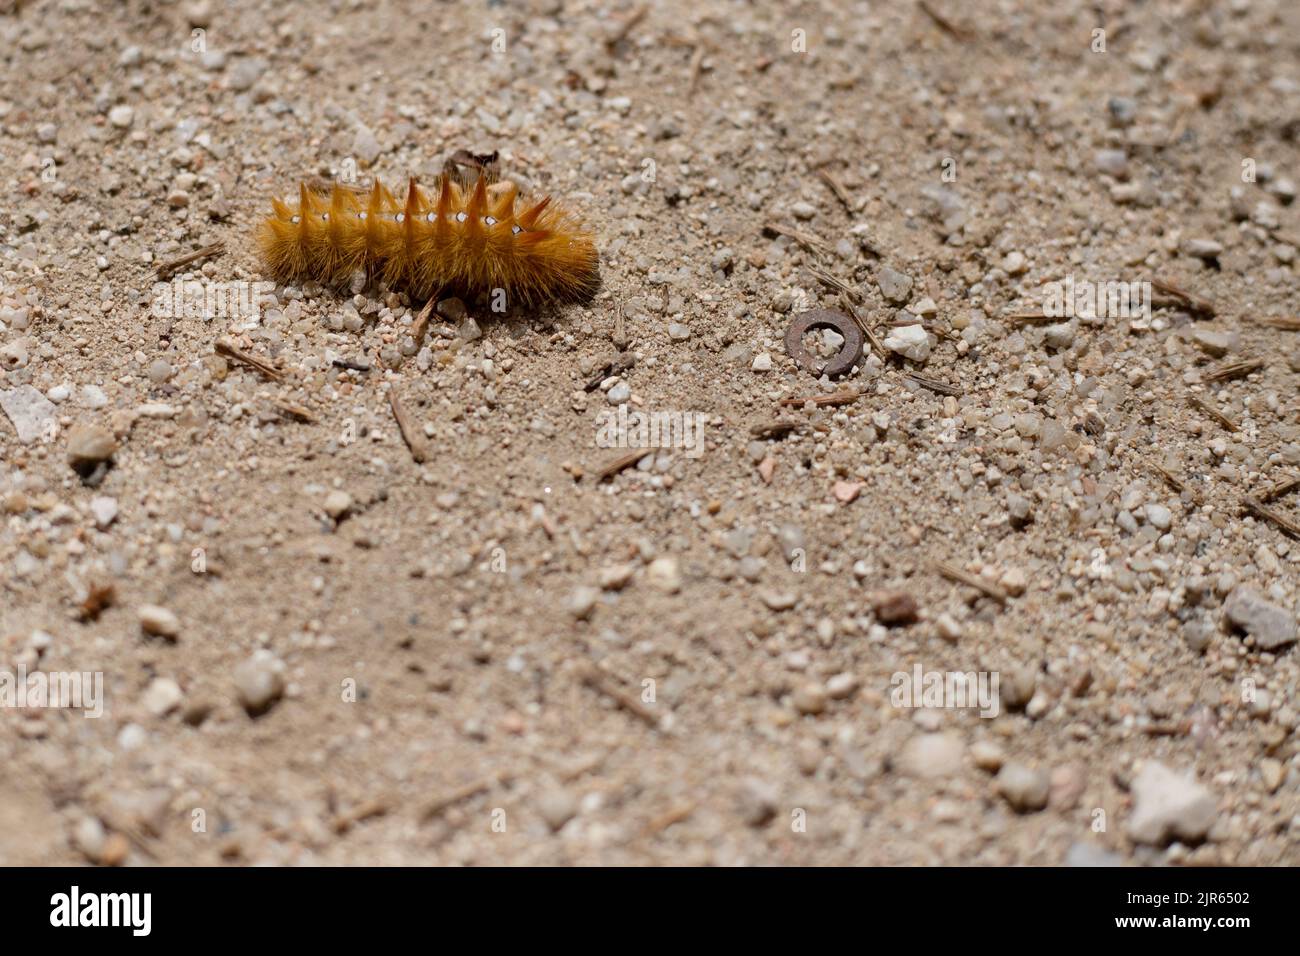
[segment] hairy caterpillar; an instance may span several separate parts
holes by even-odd
[[[472,293],[501,289],[530,307],[549,300],[567,301],[589,296],[597,284],[597,256],[592,240],[580,222],[548,197],[517,211],[518,188],[506,179],[489,184],[489,176],[481,170],[471,187],[449,170],[439,177],[431,195],[410,180],[404,203],[376,180],[368,195],[336,184],[327,196],[301,184],[297,208],[274,198],[272,215],[262,220],[256,236],[267,274],[280,281],[311,279],[333,287],[345,284],[358,272],[424,300],[446,289]]]

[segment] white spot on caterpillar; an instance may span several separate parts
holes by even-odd
[[[433,222],[437,220],[437,214],[434,212],[429,212],[426,216],[426,220],[429,222]]]
[[[467,219],[467,214],[463,211],[457,213],[455,217],[456,221],[460,223],[464,223]]]
[[[328,220],[329,216],[329,214],[327,213],[323,213],[321,218],[323,219],[321,220]]]
[[[296,224],[300,222],[300,218],[297,214],[291,217],[291,223]]]
[[[521,227],[516,224],[512,226],[512,235],[519,235],[522,231]]]
[[[488,216],[484,218],[485,225],[492,226],[497,224],[497,220],[492,216]]]
[[[367,212],[362,211],[358,213],[358,218],[362,220],[367,220]]]
[[[399,223],[404,222],[404,213],[397,213],[394,217],[395,221]]]

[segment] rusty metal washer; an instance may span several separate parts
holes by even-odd
[[[859,359],[863,350],[864,338],[862,331],[855,321],[845,314],[830,310],[821,309],[804,312],[795,317],[785,333],[785,344],[788,354],[804,369],[815,375],[838,376],[852,369]],[[814,328],[832,328],[843,337],[844,343],[839,352],[824,365],[807,352],[802,341],[806,332]]]

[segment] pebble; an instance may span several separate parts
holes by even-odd
[[[961,739],[953,733],[941,732],[937,733],[919,733],[909,739],[903,747],[898,757],[897,764],[900,771],[906,775],[921,778],[929,778],[954,775],[961,770],[964,748]]]
[[[743,781],[738,791],[737,798],[738,811],[742,820],[751,827],[760,827],[771,821],[776,815],[778,807],[778,793],[773,785],[757,778],[751,777]]]
[[[792,702],[796,710],[802,715],[813,715],[820,714],[825,711],[828,701],[827,689],[819,683],[806,683],[800,685],[793,694]]]
[[[895,304],[902,304],[908,300],[913,282],[911,276],[888,267],[882,267],[877,274],[876,281],[882,295],[888,301]]]
[[[690,338],[691,332],[689,327],[681,323],[670,323],[668,327],[668,334],[671,341],[684,341]]]
[[[353,140],[352,149],[353,155],[365,165],[370,166],[376,161],[382,152],[382,148],[373,131],[365,125],[360,125],[357,129]]]
[[[790,208],[792,215],[797,219],[805,221],[810,220],[816,215],[817,210],[815,206],[805,201],[800,201],[793,204]]]
[[[1065,858],[1064,865],[1070,867],[1115,867],[1123,865],[1123,857],[1118,854],[1090,842],[1079,841],[1072,844],[1067,851]]]
[[[157,717],[162,717],[179,707],[185,697],[179,685],[173,679],[160,677],[153,680],[143,694],[142,703],[147,711]]]
[[[836,481],[833,487],[833,495],[840,503],[847,504],[853,502],[859,495],[865,484],[861,482]]]
[[[1005,754],[1002,748],[994,742],[986,740],[981,740],[973,744],[970,749],[971,755],[976,767],[987,772],[996,773],[1003,767],[1005,760]]]
[[[105,407],[108,403],[108,399],[101,387],[94,385],[85,385],[78,391],[78,402],[82,407],[93,410]]]
[[[923,362],[929,357],[931,349],[929,335],[922,324],[895,327],[884,340],[884,346],[894,352],[914,361]]]
[[[919,618],[919,607],[917,601],[910,593],[902,591],[889,591],[872,594],[870,603],[878,621],[888,627],[903,626],[915,623]]]
[[[860,685],[858,678],[853,674],[846,672],[842,672],[831,677],[826,683],[826,693],[832,700],[841,700],[850,698],[856,693]]]
[[[757,372],[764,372],[771,371],[773,367],[773,359],[769,353],[764,352],[757,355],[752,362],[751,369]]]
[[[631,393],[629,385],[625,382],[620,381],[610,388],[607,394],[607,400],[609,404],[617,406],[626,402],[629,400]]]
[[[1255,591],[1243,585],[1238,585],[1224,602],[1224,612],[1230,622],[1253,637],[1257,646],[1266,651],[1275,649],[1295,642],[1297,638],[1297,620],[1291,612],[1267,601]]]
[[[1023,813],[1039,811],[1046,807],[1050,791],[1049,776],[1045,772],[1014,761],[1004,765],[998,773],[995,782],[998,793],[1018,812]]]
[[[1219,258],[1223,251],[1223,246],[1217,241],[1201,238],[1187,238],[1181,244],[1180,251],[1185,255],[1206,260]]]
[[[624,563],[602,569],[599,576],[600,587],[605,590],[622,590],[631,580],[635,571],[633,565]]]
[[[118,515],[118,503],[115,498],[108,496],[96,496],[91,499],[90,506],[97,527],[101,530],[108,528]]]
[[[1144,507],[1144,512],[1147,522],[1155,528],[1162,531],[1168,530],[1172,522],[1172,514],[1167,507],[1157,504],[1149,504]]]
[[[1194,343],[1205,352],[1213,357],[1222,357],[1232,350],[1235,337],[1225,332],[1207,329],[1196,330],[1193,336]]]
[[[171,611],[163,607],[155,605],[142,605],[138,610],[138,617],[142,629],[149,634],[175,640],[180,634],[181,626],[178,617]]]
[[[1148,761],[1131,783],[1135,805],[1127,824],[1128,835],[1136,842],[1151,845],[1163,845],[1173,838],[1192,844],[1203,840],[1215,822],[1217,814],[1216,802],[1212,793],[1196,781],[1191,774],[1180,774],[1155,761]]]
[[[113,126],[120,129],[126,129],[132,126],[134,118],[134,112],[133,108],[127,105],[120,105],[111,109],[108,115],[109,122]]]
[[[69,431],[67,441],[68,461],[75,467],[88,464],[92,465],[110,459],[117,449],[118,445],[112,433],[103,427],[91,425],[75,426]]]
[[[1125,178],[1128,173],[1128,156],[1123,150],[1115,149],[1100,149],[1094,155],[1094,165],[1098,171],[1119,179]]]
[[[769,609],[778,612],[792,609],[798,603],[798,595],[791,591],[783,591],[763,590],[760,594],[760,599]]]
[[[650,584],[665,593],[671,594],[680,591],[682,581],[678,563],[675,558],[667,557],[659,557],[650,563],[647,570],[647,578]]]
[[[47,398],[31,385],[23,385],[16,388],[0,392],[0,407],[13,425],[17,433],[18,441],[23,444],[29,444],[41,438],[51,423],[56,422],[56,407]]]
[[[328,493],[323,504],[324,512],[338,522],[353,506],[353,498],[349,493],[341,489],[334,489]]]
[[[1001,264],[1003,271],[1012,276],[1020,275],[1026,272],[1029,267],[1025,256],[1020,251],[1012,251],[1006,256]]]
[[[260,650],[234,668],[233,678],[240,702],[248,713],[255,716],[269,709],[283,694],[285,685],[284,676],[285,665],[267,650]]]
[[[578,808],[578,802],[575,796],[567,790],[557,788],[544,791],[538,798],[537,808],[540,815],[552,832],[557,832],[570,820],[576,815]]]
[[[1075,331],[1071,322],[1052,324],[1045,329],[1044,336],[1045,343],[1050,347],[1058,350],[1067,349],[1072,346],[1075,338]]]
[[[593,612],[600,597],[599,589],[588,586],[578,586],[571,593],[568,603],[568,612],[577,620],[587,620]]]

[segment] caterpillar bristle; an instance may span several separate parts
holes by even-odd
[[[446,289],[474,293],[504,289],[507,296],[531,307],[550,300],[574,300],[590,294],[597,284],[597,254],[589,234],[574,216],[552,202],[549,196],[518,213],[518,188],[509,180],[495,181],[489,171],[479,169],[472,183],[450,173],[440,176],[432,195],[410,178],[404,199],[398,200],[377,178],[369,192],[337,185],[326,194],[302,182],[296,207],[273,198],[271,215],[259,225],[257,238],[266,273],[280,281],[314,280],[333,287],[344,287],[359,272],[423,300]]]

